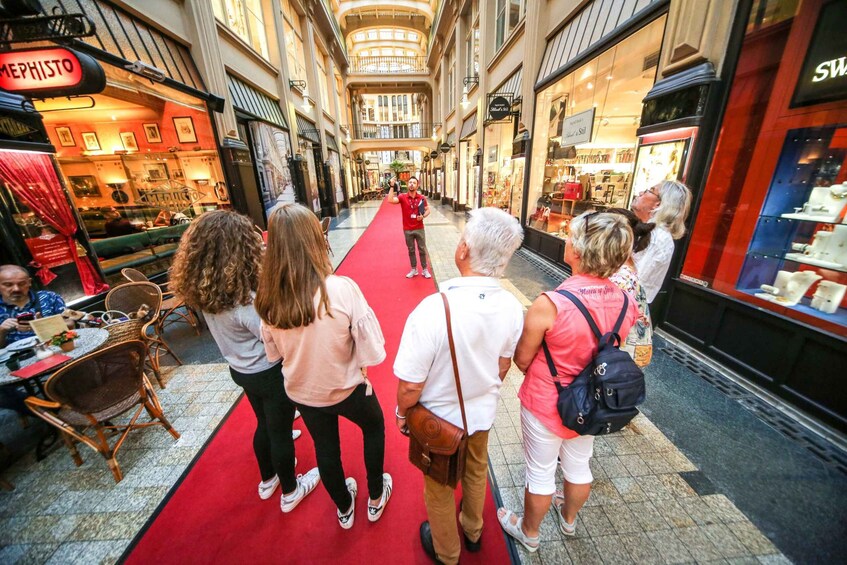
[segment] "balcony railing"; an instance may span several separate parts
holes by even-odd
[[[432,124],[416,123],[409,124],[395,125],[360,124],[353,128],[353,137],[356,139],[420,139],[429,138],[432,133]]]
[[[357,73],[398,74],[403,74],[424,73],[428,72],[425,62],[425,57],[409,56],[359,56],[351,58],[350,72]]]

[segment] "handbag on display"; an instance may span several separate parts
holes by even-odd
[[[636,406],[644,401],[646,395],[644,375],[628,353],[619,349],[621,339],[619,334],[629,306],[629,299],[625,291],[623,308],[612,331],[602,335],[593,318],[581,301],[570,292],[562,289],[555,291],[572,301],[585,318],[599,344],[597,352],[589,363],[568,386],[563,386],[556,380],[555,384],[558,391],[557,409],[564,426],[582,435],[604,435],[618,431],[631,421],[639,412]],[[541,342],[549,369],[554,381],[558,375],[546,342]]]
[[[463,429],[436,415],[419,403],[408,409],[406,415],[406,423],[410,435],[409,452],[409,461],[433,480],[441,484],[455,488],[462,476],[465,464],[468,439],[467,424],[452,330],[449,305],[445,294],[441,293],[445,309],[448,341],[462,418]]]

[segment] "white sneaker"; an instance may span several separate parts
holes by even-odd
[[[277,487],[280,483],[278,476],[274,475],[271,479],[259,483],[258,488],[258,494],[261,500],[265,500],[269,498],[273,493]]]
[[[393,485],[392,477],[387,473],[383,473],[383,492],[381,497],[377,506],[371,506],[370,500],[368,504],[368,521],[375,522],[379,520],[391,496]]]
[[[423,277],[427,279],[431,279],[432,277],[428,269],[423,269],[422,273]]]
[[[345,482],[352,499],[351,505],[349,509],[346,513],[342,514],[340,510],[337,510],[337,513],[339,524],[343,529],[351,529],[354,523],[355,513],[355,500],[357,492],[357,483],[355,479],[351,477],[348,477]]]
[[[303,475],[297,475],[297,481],[298,485],[294,492],[287,495],[283,495],[280,502],[281,512],[286,513],[291,512],[303,499],[315,489],[320,480],[319,469],[315,467]]]
[[[302,435],[302,431],[300,430],[295,429],[293,430],[292,431],[292,440],[296,440],[297,439]]]
[[[417,269],[412,269],[407,273],[406,278],[409,279],[410,279],[414,277],[418,274]]]

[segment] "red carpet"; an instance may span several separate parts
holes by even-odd
[[[434,291],[433,282],[420,277],[410,280],[403,278],[410,265],[402,234],[399,206],[384,205],[337,271],[356,280],[377,314],[386,338],[387,360],[368,371],[386,417],[386,469],[394,478],[394,494],[380,522],[370,524],[366,515],[367,493],[360,429],[342,419],[342,454],[346,475],[356,477],[359,487],[354,528],[343,531],[337,524],[334,505],[321,485],[289,515],[279,512],[279,494],[263,502],[255,493],[260,477],[250,443],[256,420],[245,398],[232,412],[167,501],[139,535],[125,560],[129,563],[232,563],[248,560],[255,563],[430,563],[419,544],[418,527],[426,518],[422,489],[422,475],[407,462],[408,440],[395,429],[393,412],[396,401],[396,381],[391,368],[406,318],[421,299]],[[486,503],[482,553],[462,553],[462,563],[509,563],[509,552],[497,521],[494,500],[489,496]],[[294,424],[305,433],[295,442],[299,473],[315,466],[314,448],[301,419]]]

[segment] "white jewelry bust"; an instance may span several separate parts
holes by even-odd
[[[793,213],[781,214],[785,218],[829,222],[836,222],[842,211],[847,204],[847,187],[843,183],[827,187],[819,186],[813,187],[808,200],[802,207],[795,208]]]
[[[831,315],[837,311],[847,292],[847,285],[840,284],[833,281],[824,280],[820,282],[813,296],[811,303],[811,307]]]
[[[765,292],[755,294],[756,297],[771,301],[787,306],[793,306],[799,303],[807,291],[812,285],[823,277],[812,271],[798,271],[793,273],[786,271],[779,271],[773,285],[762,285],[760,288]]]

